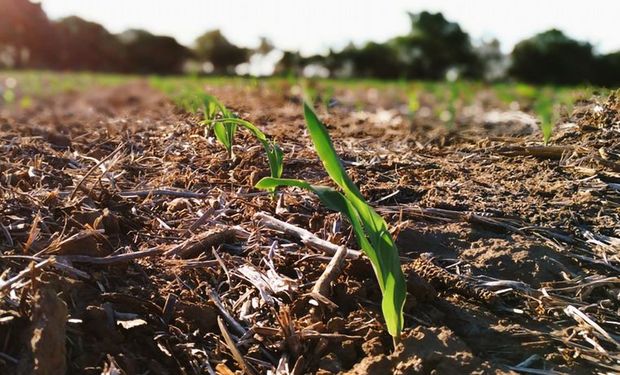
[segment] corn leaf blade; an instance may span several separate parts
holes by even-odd
[[[234,118],[224,118],[213,121],[214,127],[222,123],[228,123],[243,127],[250,131],[261,143],[267,155],[269,167],[270,165],[271,176],[277,178],[281,177],[283,170],[283,153],[279,146],[274,142],[270,141],[260,129],[250,122],[242,119]]]
[[[403,326],[403,310],[406,294],[406,284],[400,263],[398,250],[389,232],[386,222],[365,200],[357,187],[348,176],[336,152],[327,130],[308,104],[304,102],[304,114],[308,130],[316,150],[328,174],[343,191],[345,196],[357,211],[372,249],[376,254],[377,263],[375,267],[375,272],[383,293],[382,309],[388,326],[388,331],[394,336],[399,336]],[[388,316],[395,317],[393,321],[388,322]]]
[[[353,202],[340,192],[328,187],[311,185],[303,180],[271,178],[267,177],[262,179],[256,184],[256,188],[272,190],[280,186],[298,187],[315,193],[327,208],[340,212],[346,216],[351,224],[356,236],[359,246],[371,262],[383,294],[382,309],[388,330],[392,336],[399,337],[404,324],[403,309],[406,293],[406,287],[398,256],[398,251],[394,245],[387,229],[382,233],[377,234],[376,245],[369,241],[368,231],[365,227],[363,216],[368,214],[368,210],[375,212],[370,206],[365,208],[366,212],[359,212]]]
[[[341,193],[329,187],[323,186],[312,185],[303,180],[293,179],[264,177],[254,186],[259,189],[270,190],[283,186],[292,187],[297,187],[312,192],[317,195],[319,199],[327,208],[344,214],[349,220],[355,232],[358,244],[371,261],[373,267],[379,262],[376,253],[367,239],[357,211],[348,199]]]

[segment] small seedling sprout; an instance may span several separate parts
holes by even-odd
[[[540,120],[540,127],[542,132],[543,138],[543,142],[545,146],[548,144],[552,135],[554,126],[553,121],[553,103],[552,99],[543,95],[535,104],[535,113],[539,116]]]

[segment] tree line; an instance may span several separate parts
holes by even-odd
[[[283,51],[273,70],[275,75],[291,75],[320,74],[325,76],[391,79],[416,79],[439,80],[450,76],[472,79],[495,80],[513,79],[530,83],[620,85],[620,51],[600,55],[590,43],[572,39],[559,30],[553,29],[535,35],[518,43],[509,55],[504,55],[497,40],[474,43],[468,33],[456,23],[448,20],[440,13],[409,13],[411,27],[408,34],[395,37],[383,43],[369,42],[362,45],[350,44],[341,50],[331,50],[325,55],[302,56],[298,51]],[[40,4],[24,0],[0,0],[0,67],[38,69],[75,70],[150,74],[180,74],[192,65],[195,71],[222,75],[236,74],[238,65],[249,62],[254,55],[265,55],[275,48],[271,43],[263,38],[258,48],[243,48],[232,43],[218,30],[209,31],[197,38],[192,48],[181,45],[173,37],[156,35],[144,30],[129,30],[119,34],[112,34],[101,25],[73,16],[55,20],[48,19]]]

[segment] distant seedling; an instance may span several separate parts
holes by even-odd
[[[305,181],[296,179],[264,178],[257,183],[256,188],[273,190],[279,186],[287,186],[298,187],[315,193],[326,207],[339,212],[346,216],[351,224],[359,245],[363,252],[370,260],[383,295],[382,302],[382,310],[388,330],[395,340],[399,340],[403,327],[403,310],[406,294],[406,285],[400,262],[399,253],[392,238],[385,221],[365,200],[356,186],[348,176],[336,152],[326,129],[309,105],[304,103],[304,113],[307,127],[317,153],[331,179],[341,188],[342,192],[323,186],[314,186]]]
[[[413,118],[420,108],[421,107],[419,94],[418,90],[413,89],[415,90],[410,91],[409,95],[408,96],[408,112],[409,118]]]
[[[264,133],[251,122],[238,118],[214,97],[210,95],[202,95],[202,101],[204,108],[204,120],[202,124],[208,126],[213,126],[214,133],[219,142],[227,149],[228,153],[232,156],[232,148],[236,131],[238,126],[249,130],[262,144],[266,153],[271,173],[271,177],[280,178],[283,172],[283,153],[279,146],[274,142],[268,139]]]
[[[553,132],[554,125],[553,121],[554,119],[553,113],[554,113],[553,105],[553,101],[549,98],[543,96],[543,97],[536,102],[535,107],[535,113],[539,116],[540,120],[540,126],[543,136],[543,142],[545,146],[548,144]]]
[[[453,83],[450,88],[450,97],[448,101],[448,108],[447,110],[449,114],[449,119],[447,123],[448,130],[454,130],[456,124],[457,104],[460,98],[460,92],[459,88],[456,83]]]
[[[202,94],[200,98],[204,112],[204,119],[202,124],[208,126],[212,126],[215,135],[218,140],[226,149],[231,158],[233,155],[233,148],[234,136],[236,132],[238,124],[232,121],[221,121],[224,119],[231,120],[236,118],[232,112],[230,111],[213,96],[206,94]]]

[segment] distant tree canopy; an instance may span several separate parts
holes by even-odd
[[[399,55],[405,68],[405,77],[412,78],[443,79],[449,69],[454,69],[464,76],[474,78],[478,78],[481,74],[479,62],[470,41],[469,35],[461,29],[457,23],[447,21],[441,13],[422,12],[418,14],[409,14],[411,21],[411,31],[409,35],[395,38],[392,42]]]
[[[192,55],[191,51],[177,42],[174,38],[166,36],[160,36],[154,35],[144,30],[129,30],[119,35],[119,38],[124,48],[127,66],[127,71],[135,73],[160,74],[181,73],[184,62]]]
[[[487,81],[494,81],[501,80],[504,76],[507,64],[507,60],[500,48],[500,42],[496,39],[483,41],[475,48],[475,52],[477,60],[480,64],[479,69],[483,79]]]
[[[275,49],[275,47],[272,42],[272,41],[267,38],[261,36],[259,46],[253,51],[258,54],[266,55]]]
[[[396,78],[402,75],[403,67],[396,50],[388,44],[384,44],[372,42],[368,42],[363,47],[358,48],[351,43],[340,52],[330,51],[329,55],[322,62],[319,56],[315,56],[311,61],[316,64],[323,64],[330,72],[331,76],[338,76],[373,77],[385,79]]]
[[[53,27],[42,9],[40,4],[36,4],[26,0],[0,0],[0,63],[4,62],[19,68],[28,68],[47,67],[54,58],[54,36]]]
[[[409,13],[410,31],[381,43],[370,41],[358,46],[350,44],[341,50],[330,50],[327,55],[302,56],[298,51],[282,51],[282,58],[275,64],[274,75],[300,75],[312,72],[333,77],[363,77],[387,79],[421,79],[438,80],[446,78],[449,72],[465,78],[491,80],[514,79],[532,83],[569,84],[587,83],[615,87],[620,85],[620,51],[607,54],[598,54],[590,43],[574,40],[555,28],[538,34],[517,44],[510,55],[503,55],[498,40],[472,42],[470,36],[457,23],[449,21],[440,13]],[[236,74],[239,64],[270,61],[275,46],[266,38],[261,38],[259,46],[252,49],[238,46],[228,40],[220,30],[209,31],[197,38],[193,49],[186,48],[171,37],[154,35],[145,30],[130,30],[117,35],[110,33],[101,25],[73,16],[54,21],[49,21],[40,4],[25,0],[0,0],[0,67],[100,71],[155,74],[173,74],[183,72],[187,61],[193,61],[186,66],[203,67],[202,73]]]
[[[206,62],[210,62],[213,66],[213,72],[219,74],[234,74],[235,67],[242,63],[247,62],[250,54],[250,50],[236,46],[227,40],[220,30],[212,30],[202,35],[196,39],[195,46],[195,53],[198,58]]]
[[[567,85],[583,83],[596,84],[620,84],[620,58],[620,52],[613,53],[608,55],[595,55],[592,44],[575,40],[565,35],[561,30],[551,29],[519,42],[514,48],[511,55],[512,59],[512,64],[509,70],[509,74],[516,79],[533,83],[549,83]]]
[[[122,44],[116,36],[110,33],[102,26],[96,23],[87,21],[75,16],[71,16],[55,22],[55,26],[58,40],[57,57],[57,65],[60,69],[73,70],[114,71],[121,69],[125,64],[125,52]]]
[[[73,16],[64,18],[54,22],[48,20],[40,5],[26,0],[0,0],[0,66],[19,68],[45,68],[49,69],[149,73],[168,74],[181,72],[184,62],[191,56],[191,52],[185,47],[177,43],[175,39],[167,36],[155,36],[145,31],[131,30],[120,35],[111,34],[101,25]]]
[[[553,29],[536,35],[517,44],[512,53],[512,64],[509,71],[510,75],[520,80],[537,83],[575,84],[593,80],[596,63],[592,45],[571,39],[559,30]]]
[[[304,64],[301,56],[299,52],[289,51],[283,51],[282,57],[280,59],[276,64],[274,71],[274,75],[287,76],[296,76],[302,74],[301,70]]]
[[[615,52],[607,54],[599,57],[597,63],[597,69],[595,74],[595,78],[594,82],[599,85],[614,87],[620,86],[620,51]]]
[[[503,56],[497,39],[473,45],[469,36],[458,24],[449,21],[440,13],[421,12],[417,14],[410,13],[411,29],[408,34],[391,39],[383,43],[369,42],[359,47],[351,44],[340,51],[330,51],[328,55],[304,57],[295,52],[285,52],[275,70],[275,74],[300,74],[308,65],[321,65],[327,69],[331,76],[421,79],[442,80],[450,70],[462,78],[496,80],[509,78],[539,84],[545,83],[566,85],[583,83],[612,86],[620,85],[620,51],[604,55],[597,55],[591,44],[571,39],[559,30],[553,29],[536,35],[517,44],[509,56]]]
[[[447,21],[441,13],[422,12],[418,14],[409,13],[411,24],[411,30],[409,34],[391,39],[385,43],[369,42],[359,48],[353,45],[348,46],[339,52],[332,51],[325,59],[324,65],[335,76],[349,74],[353,76],[385,78],[408,78],[443,79],[449,70],[453,69],[463,76],[477,78],[482,75],[482,69],[468,34],[463,31],[458,24]]]

